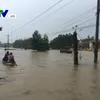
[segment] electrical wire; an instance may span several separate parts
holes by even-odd
[[[92,19],[87,20],[84,22],[77,25],[78,26],[82,25],[89,22],[90,21],[94,19],[95,18],[90,18]],[[56,34],[55,32],[54,36]],[[57,33],[59,33],[58,31]],[[68,28],[68,27],[67,26],[67,28]],[[81,29],[82,31],[82,28]]]
[[[84,20],[90,17],[91,16],[88,16],[84,18],[81,17],[80,19],[82,20],[79,20],[79,19],[75,21],[69,25],[68,24],[67,28],[71,26],[77,22],[80,21]],[[87,20],[89,21],[93,20],[91,19]],[[82,25],[80,24],[76,26]],[[84,23],[83,22],[83,24],[84,24]]]
[[[63,1],[64,0],[61,0],[59,1],[52,6],[50,7],[46,10],[31,20],[19,28],[14,31],[15,32],[16,32],[22,28],[26,26],[37,19],[38,18],[42,16],[44,14],[50,10]]]
[[[75,20],[81,17],[82,19],[82,17],[88,15],[92,10],[92,13],[95,8],[96,10],[96,7],[93,7],[93,8],[85,12],[74,18],[58,26],[51,30],[49,31],[51,32],[59,28],[60,27],[64,26],[64,25],[69,23],[73,21],[75,21],[72,23],[70,24],[72,24],[76,22],[76,21],[73,20]],[[47,32],[45,33],[52,34],[48,32]]]
[[[78,26],[79,26],[88,22],[94,19],[93,17],[92,19],[90,19],[82,23],[77,25]],[[68,28],[77,22],[79,20],[77,20],[75,21],[66,27]],[[89,17],[84,18],[87,19]],[[80,19],[81,19],[81,18],[80,17]]]
[[[54,14],[59,11],[63,9],[65,7],[69,5],[76,0],[73,0],[65,4],[58,9],[48,15],[41,19],[42,20],[52,15],[53,14]]]
[[[76,26],[78,26],[84,24],[94,19],[93,17],[92,19],[90,19]],[[75,21],[66,27],[68,28],[73,25],[73,24],[77,22],[77,20]]]
[[[94,23],[93,25],[89,25],[78,28],[76,29],[79,30],[92,27],[96,26]],[[69,29],[69,30],[62,31],[54,33],[53,35],[60,34],[58,33],[63,33],[73,31],[73,29]]]
[[[42,21],[47,18],[61,10],[72,3],[73,2],[76,0],[71,0],[73,1],[68,2],[53,12],[46,16],[38,20],[38,21],[42,20]],[[34,23],[34,24],[38,24],[36,23],[38,22]]]
[[[82,25],[89,22],[89,21],[93,21],[94,17],[90,19],[89,19],[84,22],[77,25],[78,26]]]

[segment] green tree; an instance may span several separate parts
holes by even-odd
[[[41,36],[37,30],[36,30],[33,35],[32,38],[32,49],[34,50],[41,51],[45,51],[49,50],[49,46],[48,41],[49,43],[48,36],[45,34],[43,38]]]
[[[91,42],[89,41],[94,40],[94,36],[89,36],[88,34],[87,38],[81,40],[84,42]]]
[[[49,40],[47,35],[45,34],[42,41],[44,41],[44,44],[45,50],[49,50]]]
[[[62,34],[55,38],[50,42],[50,47],[53,49],[58,49],[65,48],[67,46],[72,46],[72,34],[68,33],[70,34],[62,35]]]
[[[13,43],[13,47],[16,48],[21,48],[28,49],[32,49],[32,44],[31,46],[32,42],[32,38],[27,38],[29,39],[23,39],[25,40],[21,39],[17,40]]]
[[[32,38],[24,39],[25,40],[21,39],[17,40],[13,43],[13,47],[18,48],[31,49],[39,51],[45,51],[49,50],[49,43],[48,36],[45,34],[43,38],[41,36],[37,30],[36,30],[32,36]]]
[[[36,30],[33,35],[32,38],[32,48],[33,50],[37,50],[39,48],[39,44],[41,43],[39,43],[41,40],[41,36],[37,30]]]

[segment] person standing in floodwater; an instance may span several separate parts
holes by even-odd
[[[3,61],[8,62],[9,51],[8,50],[3,59]]]

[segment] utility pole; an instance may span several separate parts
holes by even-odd
[[[0,31],[2,31],[2,27],[0,27]]]
[[[77,25],[74,27],[71,28],[74,29],[73,38],[73,46],[74,58],[74,65],[78,65],[78,46],[77,35],[77,31],[76,33],[77,29],[78,26]]]
[[[97,0],[97,7],[96,20],[96,30],[95,37],[95,41],[94,54],[94,63],[97,63],[98,61],[98,43],[99,31],[99,18],[100,6],[100,0]]]
[[[77,32],[75,31],[73,35],[73,44],[74,56],[74,65],[78,65],[78,45],[77,36]]]
[[[13,33],[13,24],[12,26],[11,37],[11,47],[13,47],[12,35]]]
[[[7,36],[7,44],[9,50],[9,33]]]

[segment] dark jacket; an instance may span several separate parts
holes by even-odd
[[[6,53],[3,59],[3,61],[7,62],[8,60],[8,55],[10,55]]]

